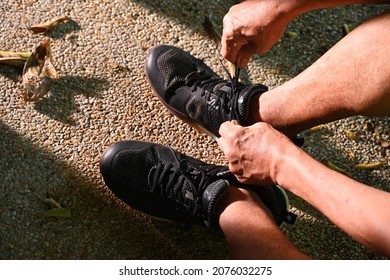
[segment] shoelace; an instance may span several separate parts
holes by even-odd
[[[244,85],[238,82],[238,79],[240,70],[236,65],[234,78],[231,76],[229,72],[220,60],[222,68],[228,77],[228,81],[223,79],[206,72],[205,70],[197,71],[190,73],[187,77],[185,82],[186,86],[191,86],[191,90],[194,91],[198,88],[202,88],[201,96],[204,96],[206,93],[206,100],[209,101],[211,93],[214,93],[217,97],[216,102],[216,106],[221,103],[221,107],[224,111],[229,117],[229,121],[234,119],[239,120],[239,116],[237,111],[238,105],[239,94],[243,87],[245,87]],[[215,86],[222,84],[218,90],[219,94],[215,94],[217,92],[214,92]]]
[[[191,90],[195,91],[198,87],[202,89],[201,96],[204,96],[206,93],[206,100],[209,101],[210,99],[211,92],[215,93],[214,89],[218,84],[225,83],[219,90],[220,94],[214,94],[217,96],[216,103],[215,101],[217,107],[220,102],[222,110],[229,116],[229,120],[236,120],[240,121],[240,117],[237,110],[238,106],[239,93],[246,86],[238,82],[240,70],[236,65],[235,70],[235,74],[233,78],[229,72],[226,68],[221,62],[222,67],[227,76],[228,76],[229,80],[225,80],[208,73],[204,70],[192,72],[186,77],[186,81],[185,83],[187,86],[191,86]],[[298,147],[303,146],[304,140],[296,136],[291,139]],[[228,89],[225,94],[221,91],[226,88]]]
[[[159,162],[155,168],[152,185],[152,194],[155,195],[159,194],[163,197],[165,196],[176,201],[180,205],[185,205],[185,210],[190,210],[190,216],[186,223],[186,229],[190,228],[193,224],[195,218],[198,214],[201,208],[201,204],[202,196],[209,183],[211,176],[206,175],[206,170],[204,170],[200,167],[196,168],[192,167],[184,166],[185,160],[179,161],[174,152],[173,154],[179,167],[173,171],[174,163],[164,164],[163,162]],[[189,191],[183,196],[182,189],[186,181],[189,187]],[[198,187],[195,187],[194,183],[195,181]]]

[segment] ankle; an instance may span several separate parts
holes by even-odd
[[[249,113],[247,118],[244,123],[241,124],[247,126],[262,121],[260,113],[260,98],[261,94],[258,95],[254,96],[253,96],[250,101],[249,104]]]

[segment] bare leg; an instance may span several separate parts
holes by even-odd
[[[227,239],[230,249],[231,257],[235,259],[308,259],[311,258],[301,252],[291,243],[283,232],[278,227],[272,218],[269,211],[255,194],[244,189],[231,187],[225,196],[222,198],[221,205],[220,225]]]
[[[294,78],[284,84],[261,95],[256,101],[251,103],[253,114],[248,123],[263,121],[268,123],[290,136],[316,125],[355,115],[377,116],[390,115],[390,57],[389,53],[390,39],[390,11],[368,21],[350,33],[311,66]]]

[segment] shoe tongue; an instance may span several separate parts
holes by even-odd
[[[214,87],[214,91],[215,90],[223,91],[229,94],[231,91],[232,93],[232,87],[225,84],[227,83],[222,81],[222,82],[218,84]]]
[[[249,112],[249,108],[251,100],[253,97],[261,94],[267,91],[267,87],[263,85],[259,84],[244,86],[240,84],[241,89],[239,90],[236,111],[237,116],[239,122],[244,122],[248,118]],[[214,86],[214,90],[222,91],[229,95],[229,94],[233,94],[232,89],[232,84],[221,83]]]
[[[219,225],[219,217],[220,213],[218,213],[218,204],[221,198],[226,192],[228,190],[229,182],[223,179],[220,179],[210,184],[206,189],[203,194],[202,199],[202,207],[204,218],[204,222],[209,229],[215,233],[222,236],[224,235]]]

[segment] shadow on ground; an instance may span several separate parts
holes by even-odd
[[[1,180],[0,215],[1,219],[0,230],[0,259],[181,259],[222,259],[227,257],[224,240],[209,234],[204,228],[197,228],[189,232],[184,232],[178,227],[174,227],[170,224],[155,222],[123,205],[108,192],[102,184],[96,184],[92,178],[87,178],[77,169],[30,142],[27,136],[22,136],[6,125],[0,123],[0,167],[7,176]],[[48,193],[55,194],[62,205],[71,210],[72,218],[43,218],[38,215],[50,208],[43,201],[48,197]],[[101,231],[102,226],[106,229]]]
[[[75,101],[75,96],[82,95],[85,97],[99,97],[101,91],[105,90],[109,87],[109,83],[106,79],[93,77],[92,78],[79,76],[64,76],[56,80],[51,90],[50,89],[51,94],[47,97],[41,99],[35,102],[34,106],[37,111],[41,113],[49,116],[54,119],[67,124],[72,124],[73,120],[71,118],[72,114],[78,111]]]
[[[0,195],[0,259],[224,259],[228,257],[226,241],[208,233],[204,228],[197,227],[185,233],[180,226],[154,221],[122,204],[105,188],[101,178],[90,178],[81,169],[83,158],[75,165],[60,157],[55,155],[33,143],[27,135],[20,135],[9,126],[0,122],[0,167],[7,176],[0,181]],[[281,41],[270,53],[254,62],[255,66],[280,69],[280,74],[292,77],[304,69],[330,47],[332,43],[320,41],[316,32],[328,32],[334,43],[343,36],[342,25],[349,17],[346,12],[334,19],[333,14],[336,10],[326,12],[319,11],[300,18],[287,29],[298,33],[298,37],[294,39],[284,36]],[[67,76],[60,79],[59,84],[54,87],[51,95],[36,103],[33,108],[53,119],[72,125],[68,117],[78,109],[73,99],[80,95],[88,97],[93,96],[99,97],[100,92],[110,85],[103,79]],[[312,216],[317,218],[316,222],[299,219],[297,225],[292,227],[286,226],[287,233],[291,233],[293,242],[308,253],[314,253],[314,257],[322,258],[339,257],[331,253],[337,250],[336,244],[346,239],[345,235],[336,229],[304,202],[293,198],[292,203],[294,207],[304,210]],[[199,2],[183,1],[132,0],[153,12],[160,13],[189,28],[195,32],[207,34],[203,24],[208,11],[201,10]],[[55,193],[60,203],[71,210],[72,217],[68,219],[40,218],[38,214],[49,209],[44,202],[49,193]],[[323,16],[332,24],[329,30],[322,26],[308,26],[304,24],[306,17],[318,17]],[[61,35],[57,38],[62,38],[78,28],[72,22],[70,25],[59,26]],[[14,81],[19,80],[17,71],[6,72],[0,69],[1,74]],[[318,144],[319,148],[342,154],[330,144]],[[348,239],[344,245],[345,250],[351,250],[353,242]],[[367,251],[367,259],[376,257]],[[329,239],[319,241],[322,235]],[[98,164],[94,169],[98,175]],[[285,59],[293,55],[295,59]],[[249,74],[248,81],[252,79]]]
[[[255,56],[252,62],[255,67],[265,67],[271,69],[276,69],[277,73],[290,78],[295,76],[307,68],[341,39],[347,34],[343,25],[347,24],[352,29],[356,27],[365,21],[379,14],[389,8],[389,5],[360,5],[360,18],[352,17],[351,9],[356,9],[356,6],[339,7],[312,11],[299,16],[287,25],[285,33],[276,45],[267,53],[261,56]],[[151,0],[129,0],[129,2],[136,3],[146,8],[152,13],[158,13],[173,20],[179,24],[183,25],[190,29],[195,33],[201,33],[214,39],[216,34],[221,37],[222,31],[222,21],[224,16],[228,11],[230,7],[240,1],[232,0],[227,1],[215,0],[208,0],[209,4],[206,9],[200,4],[182,0],[169,0],[165,1]],[[252,79],[250,74],[245,75],[245,72],[242,77],[246,83],[253,82],[257,83],[262,81]],[[294,33],[294,36],[289,34]]]
[[[7,177],[2,179],[1,186],[2,193],[0,211],[1,222],[0,259],[223,259],[228,258],[227,245],[225,240],[210,234],[206,229],[195,226],[191,231],[184,231],[182,225],[151,220],[140,213],[132,210],[115,199],[102,184],[97,184],[95,178],[87,178],[77,169],[31,143],[27,136],[19,135],[6,125],[0,123],[0,158],[0,168],[6,171]],[[356,250],[356,244],[303,201],[293,197],[291,201],[294,207],[302,209],[316,220],[298,219],[297,225],[284,227],[294,243],[305,252],[314,253],[313,257],[324,258],[324,256],[338,258],[337,247],[342,242],[344,250]],[[68,219],[38,217],[40,213],[49,209],[44,202],[49,192],[58,195],[58,201],[65,207],[71,209],[72,217]],[[368,251],[365,256],[370,259],[378,258]],[[18,234],[17,240],[6,236]],[[327,240],[321,240],[319,233],[327,237]],[[105,227],[105,231],[100,231],[100,227]],[[11,240],[18,243],[10,243],[6,240]],[[45,231],[44,235],[35,233]],[[64,198],[63,193],[69,194]],[[367,249],[361,248],[363,252]]]

